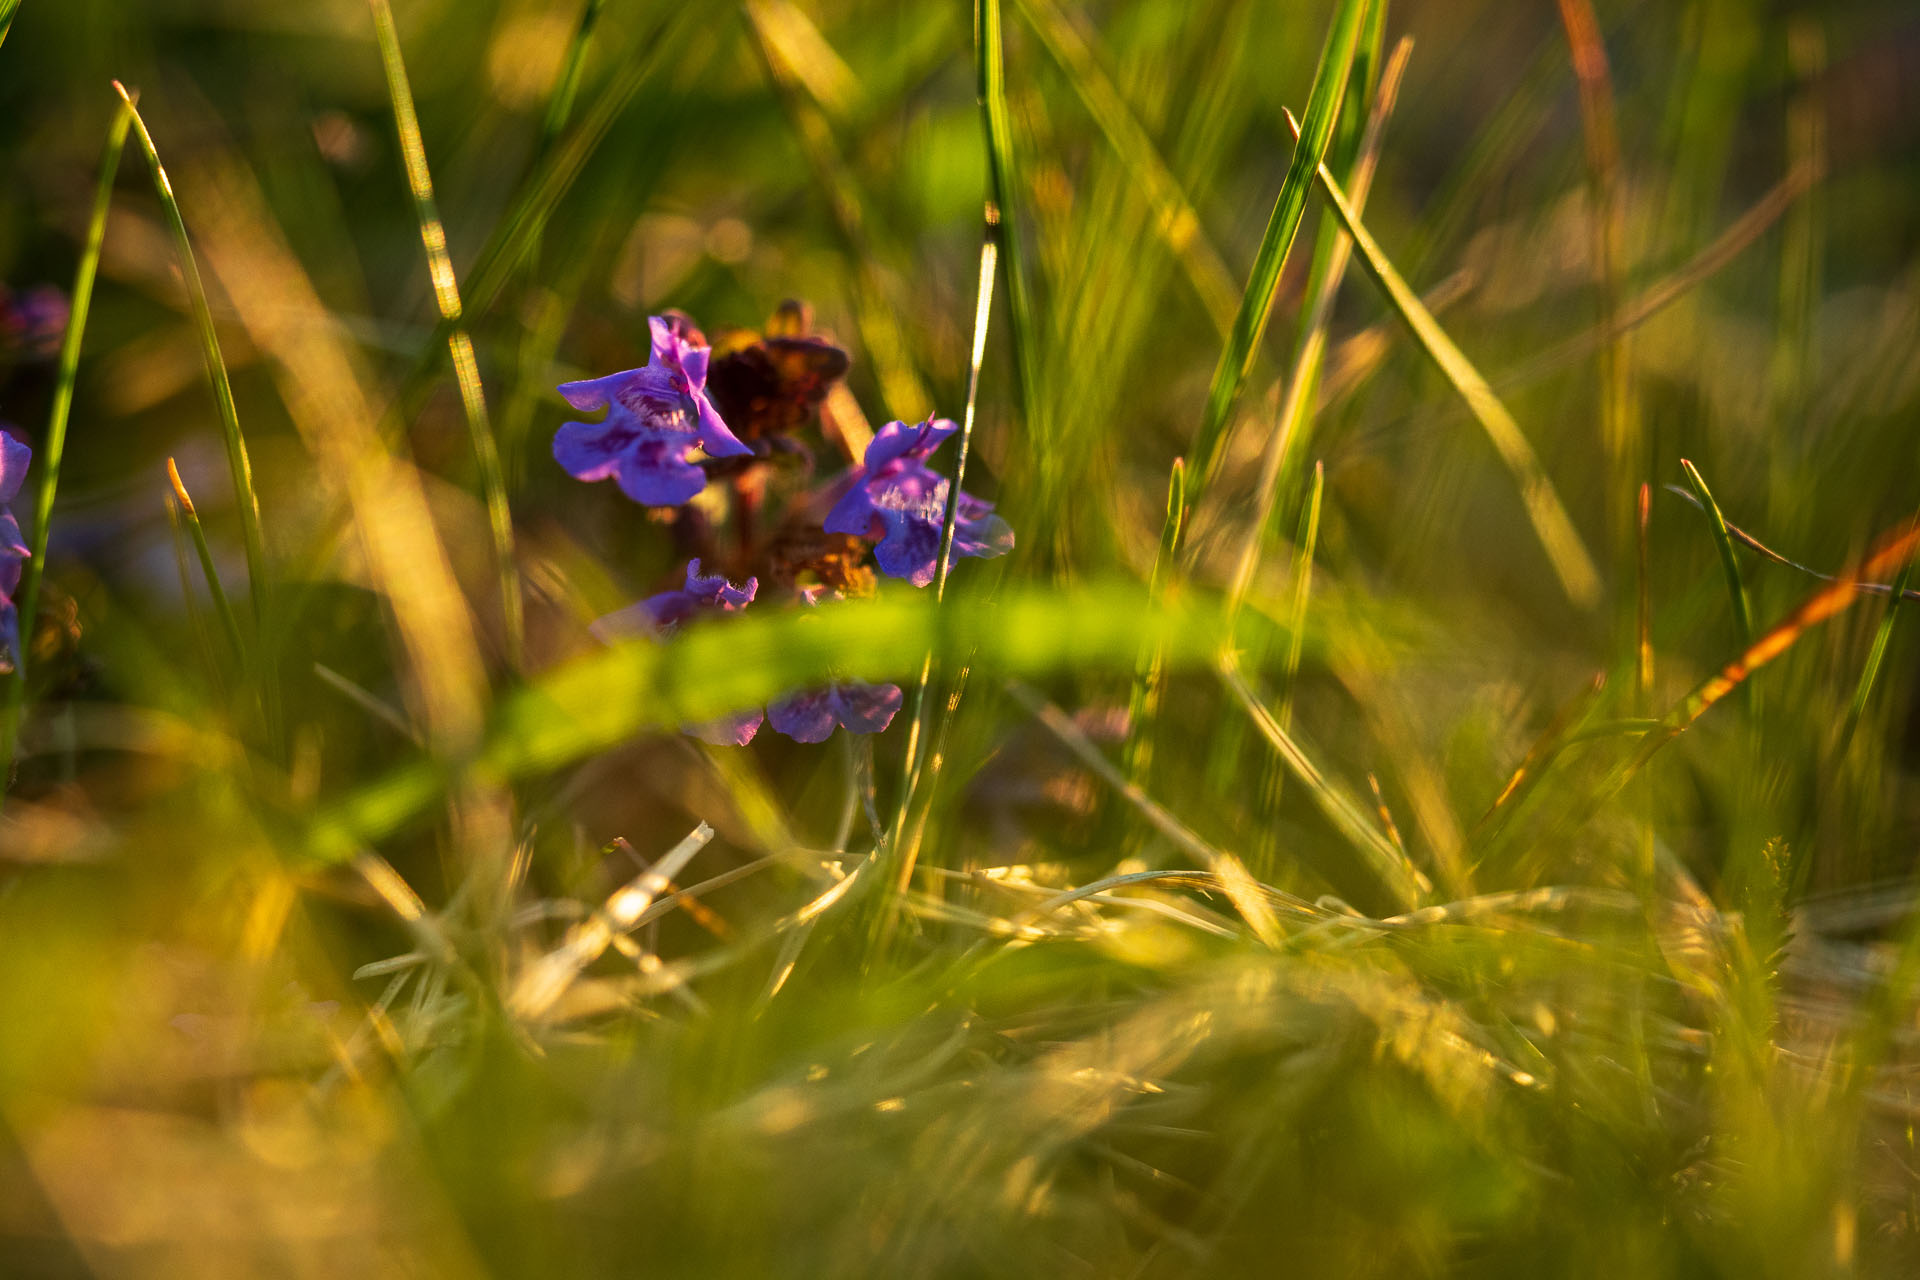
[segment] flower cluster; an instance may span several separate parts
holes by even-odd
[[[13,597],[20,583],[24,565],[30,554],[16,518],[7,505],[18,495],[31,460],[31,448],[7,430],[0,428],[0,661],[4,661],[6,670],[11,670],[19,651],[18,616]]]
[[[800,434],[822,417],[822,407],[850,365],[845,352],[812,329],[810,316],[801,304],[787,303],[765,330],[725,341],[718,356],[688,318],[675,314],[651,317],[648,365],[558,389],[578,411],[608,410],[599,423],[566,422],[553,439],[554,458],[581,481],[613,479],[629,498],[650,508],[681,508],[670,515],[682,543],[723,555],[738,569],[757,570],[735,587],[726,574],[701,575],[701,555],[690,558],[683,586],[648,598],[597,623],[601,637],[636,631],[662,635],[697,617],[739,611],[755,601],[762,577],[805,607],[873,592],[873,572],[862,564],[870,547],[880,572],[923,588],[935,579],[949,500],[954,504],[953,556],[995,557],[1012,550],[1014,533],[989,503],[960,491],[928,465],[930,457],[957,429],[948,419],[890,423],[874,435],[858,464],[823,488],[791,495],[784,521],[762,537],[758,517],[769,490],[768,469],[778,459],[801,455],[810,478],[812,454]],[[764,723],[798,742],[823,742],[837,728],[868,735],[887,729],[903,701],[898,686],[836,680],[719,721],[683,727],[709,743],[746,744]],[[731,483],[734,545],[728,553],[712,547],[711,503],[688,507],[712,483]]]

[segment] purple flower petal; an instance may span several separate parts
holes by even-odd
[[[925,460],[958,430],[950,420],[931,419],[913,426],[895,421],[877,431],[861,465],[851,473],[851,487],[830,512],[824,525],[825,531],[877,539],[875,557],[882,571],[923,587],[934,581],[950,483],[927,465]],[[964,493],[959,496],[953,550],[955,556],[991,556],[1003,554],[1013,547],[1013,533],[1004,520],[992,514],[992,505]]]
[[[903,695],[900,687],[890,684],[880,685],[850,682],[834,686],[832,692],[837,718],[850,732],[870,734],[884,731],[902,705]]]
[[[831,735],[839,720],[832,703],[832,690],[822,689],[796,694],[769,704],[767,708],[767,722],[773,729],[798,742],[817,743],[824,741]]]
[[[8,430],[0,429],[0,503],[11,502],[18,494],[24,481],[32,456],[32,449]]]
[[[565,423],[556,434],[553,446],[555,461],[576,478],[589,482],[614,478],[627,496],[646,506],[676,506],[695,498],[706,483],[705,473],[690,457],[697,446],[713,457],[746,455],[752,451],[731,433],[704,392],[709,348],[694,341],[685,325],[658,315],[649,319],[652,345],[648,366],[595,379],[564,384],[558,390],[571,406],[585,412],[605,407],[608,416],[599,424]]]

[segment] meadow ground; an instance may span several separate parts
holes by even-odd
[[[0,1274],[46,1276],[1898,1276],[1920,1266],[1920,918],[1913,910],[1920,730],[1908,583],[1920,507],[1920,22],[1907,0],[763,0],[690,6],[639,0],[0,0],[0,499],[0,633],[16,627],[0,725]]]

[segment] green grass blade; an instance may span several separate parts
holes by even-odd
[[[104,143],[88,225],[74,279],[68,321],[59,354],[46,435],[38,460],[39,474],[30,557],[25,564],[18,594],[19,624],[23,650],[33,634],[52,514],[57,491],[82,348],[119,163],[132,121],[131,108],[123,102],[116,110]],[[25,680],[24,651],[15,671],[16,686]]]
[[[1249,715],[1291,773],[1300,782],[1331,825],[1345,837],[1399,907],[1410,910],[1418,906],[1433,891],[1430,881],[1375,825],[1360,804],[1326,778],[1299,743],[1262,704],[1229,656],[1219,661],[1218,668],[1223,684]]]
[[[0,45],[4,43],[21,0],[0,0]]]
[[[1225,262],[1206,234],[1194,206],[1146,130],[1103,67],[1089,35],[1055,0],[1016,0],[1029,24],[1058,64],[1108,142],[1122,160],[1154,212],[1155,230],[1183,267],[1197,297],[1223,339],[1229,334],[1238,304],[1238,292]]]
[[[1680,463],[1694,494],[1709,518],[1718,554],[1725,577],[1740,646],[1744,650],[1753,643],[1754,628],[1750,604],[1727,522],[1701,475],[1691,462],[1683,458]]]
[[[1863,717],[1883,664],[1908,585],[1913,575],[1913,563],[1902,568],[1895,580],[1887,608],[1876,630],[1875,637],[1864,665],[1840,736],[1836,757],[1845,755]]]
[[[1039,408],[1038,334],[1035,326],[1022,238],[1016,164],[1006,87],[1001,0],[977,0],[975,42],[978,96],[987,155],[988,190],[1001,227],[1002,240],[1000,256],[1004,278],[1008,334],[1013,357],[1016,401],[1022,408],[1025,427],[1042,461],[1041,497],[1050,492],[1052,428]]]
[[[1311,282],[1303,330],[1278,414],[1276,432],[1266,451],[1258,483],[1254,519],[1249,523],[1229,591],[1228,616],[1236,616],[1254,579],[1290,459],[1306,440],[1309,424],[1314,415],[1333,308],[1351,258],[1351,239],[1333,225],[1325,254]],[[1349,184],[1357,211],[1365,209],[1386,123],[1396,102],[1399,84],[1411,52],[1411,42],[1403,39],[1385,68],[1356,146]]]
[[[833,680],[900,681],[918,671],[928,650],[972,653],[973,665],[1009,677],[1036,679],[1064,673],[1131,670],[1142,649],[1161,648],[1170,669],[1194,667],[1217,649],[1218,615],[1177,601],[1150,610],[1137,583],[1070,589],[1034,585],[1006,591],[992,603],[961,595],[939,606],[927,591],[840,602],[832,610],[743,613],[718,625],[694,626],[664,644],[643,636],[576,659],[501,700],[477,760],[485,776],[512,779],[573,764],[645,731],[699,722]],[[338,853],[343,836],[365,843],[388,835],[442,798],[447,766],[423,760],[346,798],[313,831],[316,843]]]
[[[253,483],[251,464],[207,295],[181,212],[152,137],[130,94],[117,80],[113,84],[131,118],[133,130],[146,157],[171,235],[180,272],[187,290],[207,372],[213,390],[234,488],[249,579],[249,590],[256,629],[260,631],[269,590],[258,500]]]
[[[504,619],[504,634],[509,665],[517,671],[523,664],[524,637],[523,610],[512,522],[500,460],[471,337],[468,332],[444,226],[438,214],[428,162],[392,13],[387,0],[369,0],[401,151],[430,272],[436,304],[449,331],[447,341],[476,460],[491,531]]]
[[[1128,727],[1122,756],[1126,778],[1136,786],[1144,785],[1152,763],[1153,734],[1164,676],[1164,657],[1158,650],[1144,652],[1136,669],[1130,697]],[[1163,528],[1149,583],[1149,598],[1154,607],[1162,603],[1174,575],[1187,503],[1186,498],[1186,471],[1184,460],[1176,457],[1171,468]]]
[[[190,537],[210,596],[223,631],[231,648],[230,658],[237,661],[244,658],[246,647],[236,616],[218,573],[211,550],[191,496],[185,487],[173,458],[169,457],[165,463],[177,515]]]
[[[1334,176],[1322,165],[1317,169],[1322,188],[1360,254],[1361,261],[1430,358],[1459,393],[1516,480],[1527,515],[1568,598],[1580,609],[1592,609],[1600,599],[1600,579],[1591,557],[1525,435],[1483,377],[1441,327],[1392,264],[1360,220]]]
[[[1324,499],[1324,464],[1316,462],[1307,501],[1296,536],[1291,578],[1292,590],[1288,620],[1289,631],[1280,676],[1280,692],[1275,718],[1282,730],[1290,731],[1299,669],[1303,658],[1307,614],[1310,606],[1313,570]],[[1272,879],[1276,855],[1277,817],[1286,771],[1278,758],[1269,758],[1260,793],[1260,843],[1256,850],[1255,874]]]
[[[1193,471],[1191,501],[1200,502],[1212,478],[1241,386],[1253,367],[1284,266],[1303,215],[1309,187],[1327,152],[1339,114],[1341,100],[1350,73],[1368,0],[1340,0],[1323,45],[1308,101],[1303,132],[1282,183],[1228,339],[1215,369],[1201,421],[1191,452]]]

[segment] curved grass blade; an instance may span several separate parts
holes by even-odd
[[[1359,252],[1362,262],[1431,359],[1460,394],[1516,480],[1527,515],[1568,598],[1579,608],[1590,609],[1600,601],[1600,581],[1594,563],[1525,435],[1483,377],[1441,327],[1385,255],[1361,221],[1331,172],[1320,164],[1317,173],[1323,190]]]
[[[186,286],[208,376],[220,418],[240,522],[256,631],[260,630],[269,591],[258,500],[253,483],[250,460],[208,299],[179,206],[151,135],[130,93],[116,80],[112,85],[130,116],[132,128],[147,159],[172,238],[181,275]],[[262,680],[263,690],[273,685],[271,680]]]
[[[468,332],[445,229],[437,210],[429,166],[389,0],[369,0],[401,151],[430,272],[435,300],[448,334],[449,351],[471,439],[490,526],[501,598],[508,664],[517,671],[523,664],[524,632],[522,599],[512,523],[503,473],[471,337]]]
[[[1839,577],[1787,557],[1762,542],[1740,526],[1728,522],[1727,529],[1733,539],[1769,560],[1820,580],[1831,582],[1841,581]],[[1855,589],[1868,594],[1893,595],[1905,602],[1920,601],[1920,589],[1905,586],[1896,592],[1892,583],[1861,581],[1854,583]],[[1664,485],[1665,490],[1704,510],[1700,500],[1687,489],[1673,485]]]
[[[1223,339],[1230,333],[1239,298],[1234,281],[1223,259],[1206,234],[1191,201],[1120,90],[1103,69],[1090,35],[1054,0],[1016,0],[1028,22],[1065,73],[1068,81],[1131,175],[1154,212],[1157,233],[1184,268],[1192,288]]]
[[[1303,130],[1282,183],[1228,339],[1215,368],[1201,422],[1190,454],[1193,470],[1191,501],[1197,503],[1204,495],[1218,461],[1238,394],[1256,359],[1284,266],[1304,212],[1308,190],[1327,153],[1348,81],[1368,0],[1340,0],[1325,38],[1309,97]]]

